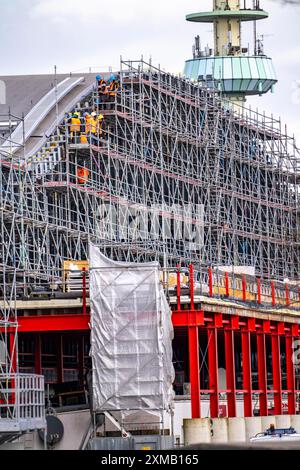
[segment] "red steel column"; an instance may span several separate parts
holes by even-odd
[[[295,381],[295,371],[293,343],[293,336],[289,333],[285,336],[286,356],[286,370],[287,378],[288,400],[288,415],[292,415],[296,414],[296,404]]]
[[[253,412],[252,411],[252,391],[251,368],[251,353],[250,336],[250,332],[247,327],[241,331],[242,349],[242,358],[243,378],[244,400],[244,417],[252,417]]]
[[[201,418],[200,388],[200,375],[199,352],[199,346],[198,327],[192,326],[188,328],[189,354],[189,369],[190,373],[191,395],[192,417],[194,419]]]
[[[224,330],[225,349],[226,379],[227,396],[228,412],[228,417],[236,417],[236,390],[235,369],[234,346],[234,332],[230,327]]]
[[[277,326],[276,327],[276,331],[272,333],[271,337],[272,347],[272,361],[273,377],[274,399],[274,412],[277,416],[282,414],[282,396],[281,373],[280,350],[280,335],[279,337]]]
[[[218,377],[218,359],[217,336],[217,329],[214,325],[214,327],[208,327],[208,353],[209,375],[209,389],[211,390],[210,397],[210,412],[211,418],[217,418],[219,415],[219,400]]]
[[[268,416],[268,411],[267,388],[267,375],[266,358],[266,354],[265,335],[264,330],[257,333],[257,350],[258,372],[258,381],[260,393],[259,399],[260,407],[260,416]]]

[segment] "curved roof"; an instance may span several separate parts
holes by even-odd
[[[216,10],[209,12],[203,12],[190,14],[185,17],[187,21],[195,22],[210,23],[216,21],[220,19],[237,19],[241,21],[254,21],[268,18],[268,13],[263,10]]]
[[[39,101],[49,92],[55,88],[55,77],[53,73],[48,75],[27,75],[5,76],[0,76],[0,80],[5,84],[6,92],[6,104],[0,103],[0,120],[7,120],[7,116],[11,111],[11,114],[20,118],[22,115],[26,116]],[[83,77],[87,85],[95,82],[96,73],[90,74],[72,74],[73,78]],[[59,83],[72,75],[69,74],[57,74],[57,81]]]

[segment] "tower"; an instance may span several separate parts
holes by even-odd
[[[268,13],[261,9],[259,0],[254,0],[252,8],[247,8],[247,0],[244,0],[242,9],[240,0],[214,0],[214,6],[213,11],[190,14],[186,17],[187,21],[202,23],[212,23],[214,31],[214,50],[207,47],[202,51],[199,36],[196,37],[196,41],[193,51],[193,59],[186,61],[184,75],[196,81],[212,83],[228,98],[234,102],[244,102],[247,96],[264,94],[270,91],[277,82],[277,80],[271,58],[264,54],[263,41],[257,40],[256,29],[256,21],[268,18]],[[254,22],[254,49],[252,55],[248,47],[242,47],[242,22]]]

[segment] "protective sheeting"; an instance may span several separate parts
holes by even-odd
[[[174,396],[172,384],[175,376],[172,360],[172,343],[174,332],[171,317],[171,311],[160,282],[159,263],[133,264],[113,262],[104,256],[97,247],[90,245],[90,281],[92,344],[91,353],[93,364],[93,395],[94,411],[143,410],[161,411],[171,409]]]

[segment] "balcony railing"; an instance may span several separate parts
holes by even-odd
[[[0,374],[0,433],[20,433],[37,429],[43,429],[46,427],[45,411],[45,398],[44,377],[37,375],[14,374],[10,375],[6,375]]]

